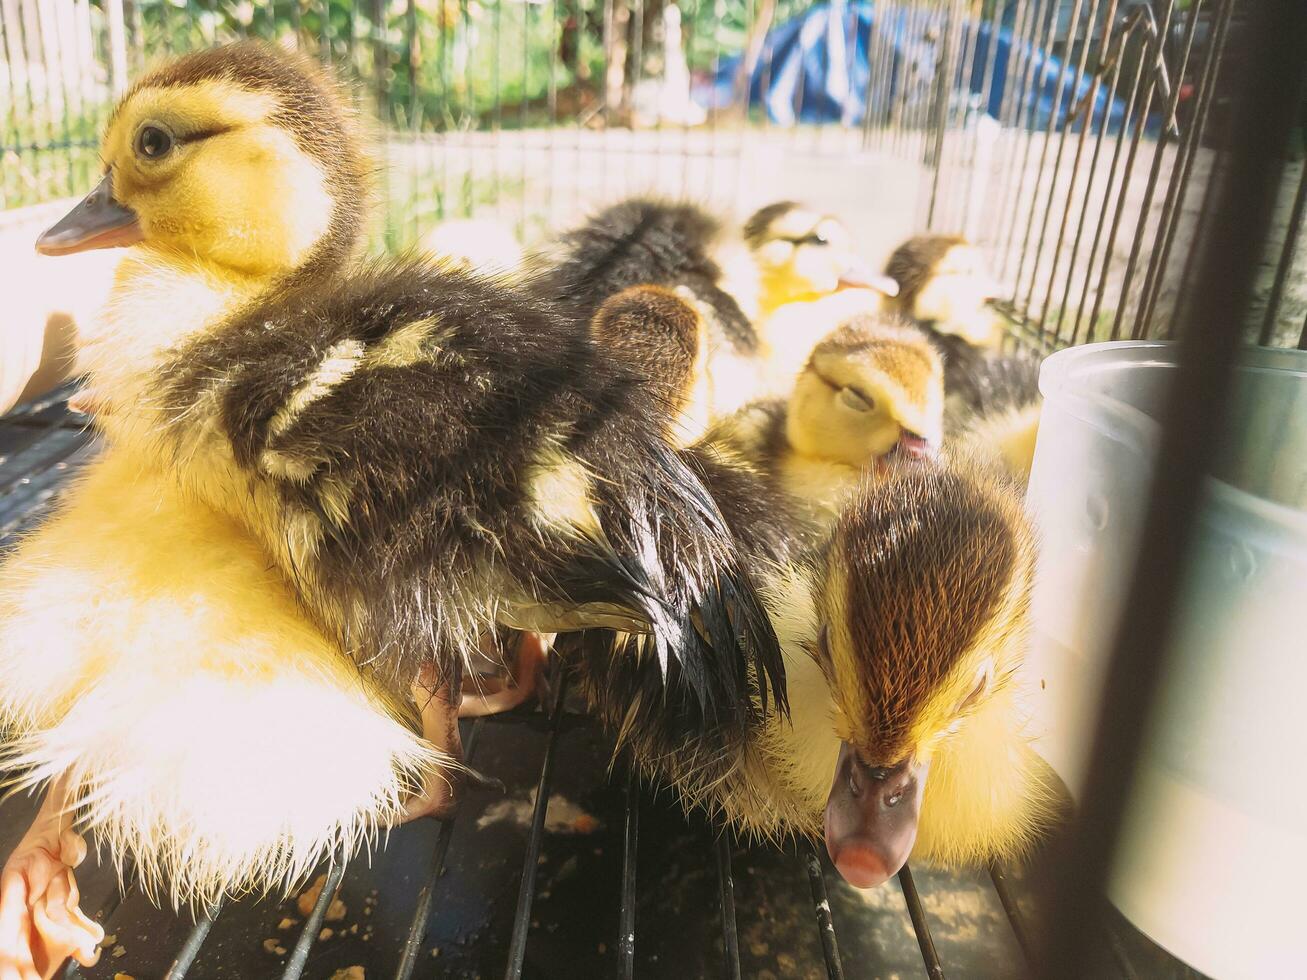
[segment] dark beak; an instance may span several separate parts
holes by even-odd
[[[928,767],[904,762],[885,771],[863,766],[852,748],[845,742],[839,754],[834,781],[825,812],[825,839],[828,852],[836,868],[846,881],[857,888],[876,888],[898,872],[906,862],[915,842],[921,803]]]
[[[861,263],[857,263],[843,271],[840,276],[839,284],[843,288],[868,288],[876,290],[889,297],[896,297],[899,292],[899,285],[896,280],[888,276],[875,273],[868,267]]]
[[[89,250],[130,245],[141,241],[143,236],[136,214],[113,198],[112,175],[106,175],[99,185],[58,222],[41,234],[36,243],[36,250],[43,255],[65,255]]]

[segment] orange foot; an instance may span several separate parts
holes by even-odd
[[[412,693],[420,708],[424,738],[455,761],[455,765],[445,772],[431,774],[420,791],[406,801],[399,823],[406,823],[424,816],[430,816],[443,819],[452,816],[469,789],[493,789],[503,793],[503,784],[467,766],[458,725],[459,712],[457,706],[461,701],[458,678],[437,680],[432,666],[423,670],[412,686]]]
[[[35,821],[0,872],[0,980],[50,980],[69,956],[83,966],[91,967],[99,960],[98,944],[104,939],[104,930],[79,909],[79,894],[73,871],[84,860],[87,850],[85,839],[72,829],[61,787],[52,786]]]
[[[548,701],[547,673],[549,653],[554,635],[524,632],[517,634],[518,641],[509,676],[505,678],[480,676],[473,682],[474,690],[464,691],[458,710],[459,717],[474,717],[500,713],[517,707],[533,696],[538,696],[543,703]]]

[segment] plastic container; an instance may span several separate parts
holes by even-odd
[[[1208,480],[1192,564],[1183,583],[1173,665],[1145,754],[1110,892],[1112,900],[1137,927],[1178,957],[1215,978],[1300,976],[1302,912],[1307,885],[1307,352],[1251,349],[1242,353],[1217,477]],[[1154,343],[1110,343],[1069,349],[1047,358],[1039,382],[1045,399],[1028,500],[1042,539],[1033,603],[1034,641],[1028,664],[1040,750],[1074,795],[1080,795],[1105,662],[1133,567],[1160,431],[1157,419],[1175,370],[1173,347]]]

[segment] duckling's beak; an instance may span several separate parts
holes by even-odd
[[[836,868],[844,879],[856,888],[875,888],[899,872],[906,862],[915,842],[928,764],[913,765],[906,761],[887,770],[879,770],[863,765],[852,747],[844,742],[839,755],[833,784],[826,807],[824,825],[827,850]]]
[[[896,280],[888,276],[876,273],[867,265],[858,259],[842,271],[839,277],[839,287],[844,289],[853,288],[867,288],[876,290],[889,297],[896,297],[899,292],[899,285]]]
[[[132,245],[142,240],[143,235],[136,213],[119,203],[113,196],[111,173],[65,216],[39,236],[35,248],[40,254],[56,256],[96,249]]]
[[[917,459],[929,459],[935,457],[935,450],[928,439],[904,428],[896,445],[892,451],[898,458]]]

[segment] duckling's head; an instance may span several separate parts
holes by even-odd
[[[989,272],[982,253],[961,236],[921,235],[910,239],[898,247],[888,261],[885,272],[899,283],[900,291],[893,304],[900,312],[920,322],[928,323],[941,333],[956,335],[976,346],[995,346],[1002,337],[1001,321],[987,306],[1000,295],[1001,287]]]
[[[927,455],[939,448],[942,438],[944,396],[942,363],[931,342],[919,331],[887,317],[872,314],[855,317],[819,342],[795,383],[786,418],[787,437],[792,448],[801,455],[863,467],[892,453],[913,456]]]
[[[653,286],[636,286],[621,291],[604,302],[591,320],[591,332],[596,341],[646,378],[669,424],[669,433],[678,445],[687,445],[702,435],[708,424],[710,401],[706,390],[707,338],[700,316],[692,306],[669,290]]]
[[[842,515],[834,533],[819,595],[820,636],[816,653],[833,697],[835,733],[842,743],[825,812],[825,839],[830,856],[843,876],[857,887],[874,887],[899,871],[912,849],[932,756],[1012,681],[1021,655],[1033,562],[1031,535],[1014,492],[977,470],[928,462],[903,466],[883,481],[865,482]]]
[[[146,74],[122,98],[105,131],[101,151],[106,176],[74,210],[40,237],[37,250],[53,255],[132,244],[161,253],[185,256],[237,277],[277,277],[308,266],[333,266],[347,257],[359,237],[367,203],[367,168],[342,99],[322,75],[306,62],[275,47],[248,41],[187,55]]]
[[[857,252],[852,235],[838,219],[809,209],[795,202],[785,201],[769,205],[755,212],[744,224],[744,237],[761,271],[762,285],[761,307],[764,314],[786,303],[816,299],[845,287],[873,288],[893,297],[898,286],[890,278],[876,274]]]

